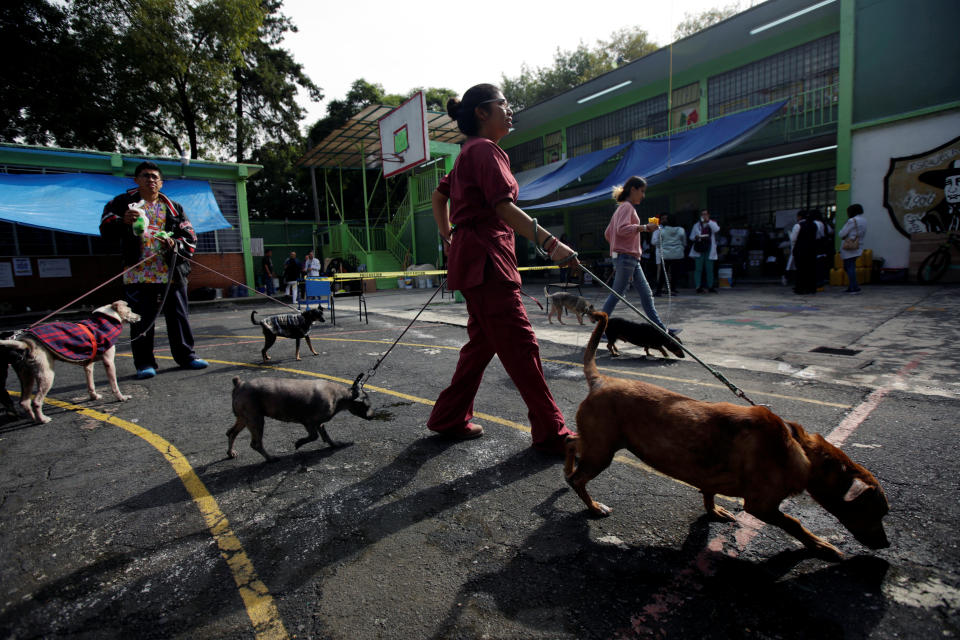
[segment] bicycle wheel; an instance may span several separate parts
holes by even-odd
[[[917,275],[918,281],[922,283],[933,283],[939,280],[945,274],[949,267],[951,262],[950,249],[940,248],[923,260],[919,268]]]

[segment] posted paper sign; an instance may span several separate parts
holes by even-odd
[[[11,288],[15,286],[14,281],[12,265],[8,262],[0,262],[0,288]]]
[[[29,257],[15,257],[13,260],[13,266],[14,274],[18,276],[29,276],[33,275],[31,261]]]
[[[71,277],[70,262],[68,258],[63,258],[59,259],[38,259],[38,274],[40,278],[46,278]]]

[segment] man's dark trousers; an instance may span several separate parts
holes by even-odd
[[[131,344],[135,366],[138,371],[150,367],[159,368],[154,355],[154,342],[155,320],[158,316],[159,303],[167,288],[167,284],[152,284],[138,283],[124,285],[124,296],[133,311],[141,316],[141,321],[131,325],[131,335],[134,339]],[[175,361],[181,366],[185,366],[195,359],[194,338],[189,322],[189,313],[186,284],[182,282],[174,282],[170,287],[162,311],[165,317],[171,353]],[[144,336],[140,334],[149,326]]]

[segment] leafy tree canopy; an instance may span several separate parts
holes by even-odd
[[[299,141],[303,111],[296,101],[297,88],[305,88],[311,97],[319,100],[321,93],[287,52],[279,47],[284,33],[295,28],[280,12],[281,0],[26,0],[3,4],[0,10],[0,39],[17,44],[17,64],[5,65],[0,82],[0,112],[3,137],[11,141],[151,153],[244,160],[250,147],[266,139]]]
[[[723,7],[715,7],[696,14],[685,13],[684,18],[677,26],[675,30],[675,38],[680,39],[694,34],[737,14],[741,11],[739,2],[734,3]]]
[[[650,40],[647,32],[639,27],[621,29],[612,33],[607,40],[598,40],[593,48],[581,43],[573,50],[556,50],[553,65],[532,70],[528,65],[522,65],[520,76],[512,77],[502,76],[501,87],[505,96],[517,111],[560,94],[602,74],[657,50],[660,46]]]

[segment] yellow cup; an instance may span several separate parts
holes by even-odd
[[[659,218],[657,217],[649,217],[648,220],[648,224],[655,224],[659,225]]]

